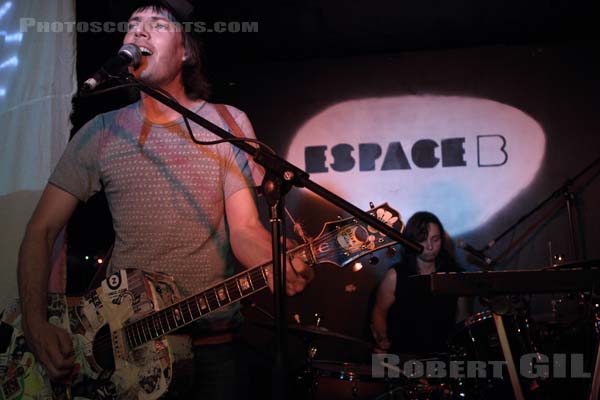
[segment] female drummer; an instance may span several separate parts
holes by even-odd
[[[468,316],[466,300],[460,300],[455,296],[432,296],[420,292],[411,283],[409,276],[418,274],[423,275],[439,272],[455,272],[462,271],[448,249],[450,241],[439,219],[432,212],[416,212],[408,221],[404,233],[407,238],[418,242],[425,248],[420,255],[405,250],[402,254],[402,260],[387,271],[377,290],[375,303],[372,312],[371,326],[376,345],[376,352],[393,353],[432,353],[447,352],[447,340],[456,322]]]

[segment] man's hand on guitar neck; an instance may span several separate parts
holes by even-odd
[[[39,361],[45,368],[51,380],[56,381],[69,376],[73,371],[75,359],[75,355],[73,347],[72,339],[67,331],[46,321],[42,321],[39,323],[27,324],[24,326],[26,341]]]
[[[312,267],[307,264],[301,259],[297,257],[288,256],[290,257],[286,257],[287,261],[286,270],[286,292],[290,297],[303,291],[308,284],[314,279],[314,271]]]

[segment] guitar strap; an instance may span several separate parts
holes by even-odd
[[[214,104],[217,111],[223,120],[235,136],[242,138],[246,136],[243,131],[236,122],[234,118],[224,104]],[[85,293],[97,288],[106,277],[108,262],[112,254],[114,243],[113,243],[104,258],[105,261],[98,270],[92,279]],[[251,172],[256,185],[260,185],[260,183],[264,174],[261,167],[252,162],[251,165]],[[139,140],[140,145],[143,145],[147,137],[148,131],[144,134],[143,132]]]
[[[231,130],[234,136],[242,138],[246,137],[246,136],[233,117],[227,107],[223,104],[214,104],[217,111],[221,117]]]
[[[230,112],[226,105],[222,104],[214,104],[215,108],[223,120],[230,129],[232,134],[237,137],[242,138],[248,137],[241,128],[235,120],[233,116]],[[263,167],[255,163],[250,159],[250,167],[255,186],[260,187],[263,178],[265,173]]]
[[[215,108],[223,120],[230,129],[235,137],[246,137],[243,131],[237,123],[227,108],[224,104],[214,104]],[[103,258],[105,262],[101,266],[94,275],[84,293],[87,293],[97,288],[106,277],[108,262],[112,254],[114,243],[113,243],[106,254]],[[264,174],[261,167],[252,162],[251,165],[251,172],[256,185],[260,185]],[[66,273],[64,273],[66,279]],[[64,288],[63,290],[60,292],[64,292]],[[66,288],[66,283],[64,285]]]

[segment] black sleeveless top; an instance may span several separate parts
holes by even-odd
[[[388,337],[392,344],[391,353],[427,353],[448,352],[447,343],[448,337],[455,327],[455,320],[457,308],[457,296],[432,296],[421,293],[410,283],[409,276],[417,274],[416,267],[414,260],[408,260],[393,266],[397,275],[394,305],[390,307],[387,318]],[[457,272],[462,271],[453,260],[448,258],[446,262],[436,261],[437,272]]]

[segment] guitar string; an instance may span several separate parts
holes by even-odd
[[[171,327],[167,332],[175,330],[171,326],[171,321],[176,328],[193,321],[186,322],[184,317],[184,324],[179,325],[175,317],[169,318],[177,307],[182,315],[181,306],[184,302],[187,307],[192,303],[197,311],[196,299],[204,295],[208,304],[210,312],[238,300],[241,296],[221,306],[214,291],[226,284],[228,291],[238,290],[236,280],[245,275],[242,275],[235,278],[225,281],[223,285],[218,285],[200,294],[184,300],[157,312],[154,317],[148,317],[156,319],[163,330],[166,322],[167,327]],[[130,340],[128,333],[133,337],[135,342],[141,342],[140,345],[154,338],[157,338],[167,333],[157,336],[152,334],[152,330],[149,323],[145,323],[147,317],[122,327],[129,342]],[[95,341],[97,350],[108,350],[112,349],[112,340],[110,334],[104,334],[97,337]],[[257,268],[250,270],[247,274],[254,283],[258,280],[265,280],[261,271],[262,266]],[[337,249],[324,251],[320,255],[343,255],[347,250]],[[337,232],[333,232],[324,235],[313,242],[314,243],[322,242],[337,235]],[[150,334],[150,339],[147,338],[146,331]]]
[[[158,336],[152,334],[152,330],[149,324],[143,322],[148,318],[155,318],[164,331],[165,322],[168,328],[171,321],[176,328],[178,328],[193,321],[184,322],[184,324],[179,325],[174,317],[169,319],[169,317],[177,307],[181,310],[181,304],[185,303],[186,307],[193,303],[197,310],[196,299],[202,295],[211,297],[206,299],[209,304],[209,312],[220,308],[241,298],[239,297],[221,306],[214,291],[223,285],[218,285],[200,294],[192,297],[157,312],[154,317],[146,317],[127,325],[123,329],[128,341],[130,341],[127,331],[130,333],[136,343],[140,341],[139,345],[168,333],[164,333]],[[100,350],[112,350],[111,334],[104,334],[96,338],[96,348]],[[264,280],[261,270],[262,266],[251,270],[247,273],[252,281],[259,280]],[[320,256],[327,255],[343,255],[347,250],[335,248],[337,249],[322,252]],[[224,285],[230,285],[227,290],[237,289],[237,283],[234,281],[244,275],[225,281]],[[338,232],[334,232],[323,235],[312,243],[321,242],[328,238],[336,236]],[[172,328],[166,331],[171,332],[177,329]],[[150,334],[150,339],[147,338],[146,331]],[[266,287],[262,285],[261,289]],[[202,312],[199,317],[203,316]]]
[[[180,302],[163,309],[152,315],[131,323],[122,328],[129,342],[128,331],[132,334],[136,343],[135,333],[142,339],[140,344],[159,337],[168,333],[163,333],[158,336],[152,333],[152,328],[148,321],[153,320],[158,323],[163,332],[165,322],[169,328],[171,320],[176,328],[186,324],[190,323],[204,315],[197,304],[197,299],[203,295],[212,297],[206,299],[210,313],[214,310],[219,309],[242,298],[243,296],[235,298],[229,297],[229,301],[222,305],[214,291],[224,286],[228,293],[239,291],[236,281],[245,275],[240,275],[225,281],[223,284],[215,286],[198,295],[185,299]],[[110,334],[104,334],[97,337],[95,341],[96,347],[105,350],[112,349],[112,342]],[[325,242],[338,235],[340,231],[333,231],[324,234],[312,242],[313,245]],[[271,266],[257,267],[247,272],[253,282],[255,278],[264,280],[261,268],[269,268]],[[332,250],[327,250],[320,253],[321,257],[328,256],[346,255],[347,249],[335,248]],[[178,326],[176,318],[169,320],[169,312],[173,313],[176,308],[178,308],[184,323]],[[188,309],[187,315],[191,316],[191,320],[186,322],[183,316],[184,312],[181,306],[185,305]],[[150,339],[146,339],[146,333],[144,327],[150,335]],[[191,306],[193,306],[198,316],[194,317],[194,313]],[[165,331],[170,332],[176,329],[171,328]],[[299,250],[294,249],[289,252],[291,253]],[[211,308],[211,303],[217,306]],[[258,275],[252,278],[252,274]],[[133,332],[134,329],[138,332]],[[156,329],[153,330],[158,333]]]
[[[175,305],[171,305],[164,309],[159,311],[153,316],[146,317],[127,325],[123,329],[128,340],[130,340],[129,336],[133,337],[134,341],[148,341],[141,337],[146,337],[145,327],[152,337],[159,337],[173,330],[170,326],[179,327],[176,318],[171,316],[176,308],[182,310],[181,305],[187,306],[191,310],[192,305],[199,317],[207,313],[201,311],[197,305],[198,299],[204,296],[209,312],[222,307],[214,291],[223,285],[218,285],[188,299],[183,300]],[[261,289],[266,286],[259,285],[260,281],[264,279],[261,270],[261,266],[250,270],[246,273],[225,281],[224,285],[230,296],[231,298],[231,293],[239,292],[236,280],[248,275],[254,286],[260,286]],[[96,337],[96,348],[104,350],[112,348],[112,340],[109,334],[103,334]],[[143,323],[148,319],[152,319],[158,323],[163,333],[158,336],[152,333],[152,329],[149,323]],[[243,297],[243,296],[236,297],[234,295],[229,304]],[[195,320],[193,311],[188,315]],[[163,328],[167,325],[167,329]],[[182,316],[184,321],[186,319]],[[136,337],[136,333],[139,338]]]
[[[142,341],[139,345],[168,333],[163,333],[158,336],[152,334],[152,330],[149,324],[144,324],[145,319],[156,318],[162,329],[166,322],[168,326],[172,321],[176,329],[168,329],[165,331],[170,332],[192,322],[196,319],[206,314],[201,312],[198,317],[187,321],[183,318],[184,323],[179,325],[175,318],[169,318],[169,312],[173,313],[175,308],[180,308],[184,303],[187,307],[193,304],[195,309],[200,312],[195,300],[197,297],[206,296],[206,300],[209,305],[209,312],[219,309],[240,299],[244,296],[230,299],[227,303],[219,302],[216,293],[213,291],[225,285],[229,285],[227,290],[231,292],[235,289],[240,293],[234,280],[228,280],[224,284],[216,286],[198,295],[188,298],[157,312],[152,316],[145,317],[139,320],[125,326],[122,331],[135,330],[138,332],[129,332],[134,334],[137,333]],[[112,349],[112,342],[110,334],[104,334],[96,337],[95,344],[95,348],[99,350],[108,350]],[[261,266],[247,272],[255,286],[260,286],[258,290],[266,287],[264,280],[263,274],[260,270]],[[146,336],[146,331],[152,336],[149,340]],[[243,275],[234,278],[237,279],[243,277]],[[193,312],[187,314],[193,317]]]

